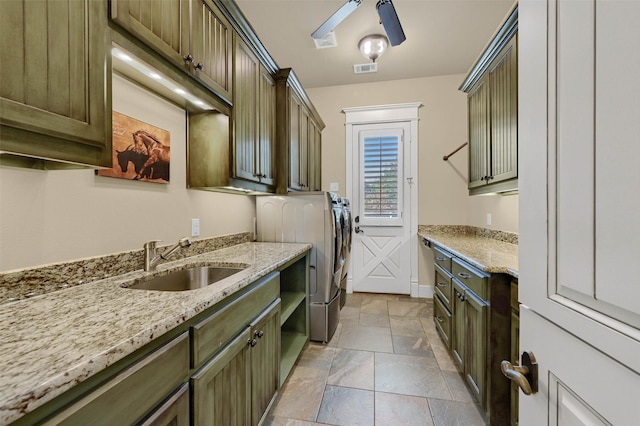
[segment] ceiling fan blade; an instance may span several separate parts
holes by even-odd
[[[349,0],[335,12],[319,27],[310,35],[315,39],[323,39],[330,32],[348,16],[361,4],[362,0]]]
[[[396,12],[391,0],[378,0],[376,7],[391,46],[395,46],[400,44],[406,40],[406,37],[403,30]]]

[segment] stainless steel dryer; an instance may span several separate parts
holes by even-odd
[[[328,192],[305,192],[279,196],[256,196],[257,222],[257,240],[267,242],[302,242],[314,244],[310,254],[310,340],[328,342],[335,332],[339,320],[341,291],[340,284],[343,276],[344,252],[342,239],[344,223],[341,204],[333,201],[338,197]]]

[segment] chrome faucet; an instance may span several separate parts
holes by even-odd
[[[185,237],[180,239],[177,243],[167,249],[163,253],[157,254],[157,244],[161,240],[153,240],[144,244],[144,271],[151,271],[155,269],[160,260],[167,260],[174,252],[180,248],[185,248],[191,246],[192,242],[189,238]]]

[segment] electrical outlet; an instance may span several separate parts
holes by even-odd
[[[330,185],[329,190],[333,192],[339,191],[339,183],[337,182],[331,182]]]
[[[492,215],[491,213],[487,213],[486,216],[486,224],[490,226],[492,223]]]
[[[200,220],[197,218],[193,218],[191,224],[191,236],[194,237],[198,237],[200,234]]]

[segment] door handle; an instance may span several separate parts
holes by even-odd
[[[513,366],[510,361],[504,360],[501,363],[501,370],[504,376],[515,382],[518,387],[520,387],[525,395],[529,395],[537,393],[538,389],[538,365],[534,355],[531,351],[524,351],[521,356],[521,366]]]
[[[360,229],[359,225],[358,227],[357,225],[355,228],[355,233],[364,233],[364,230]]]

